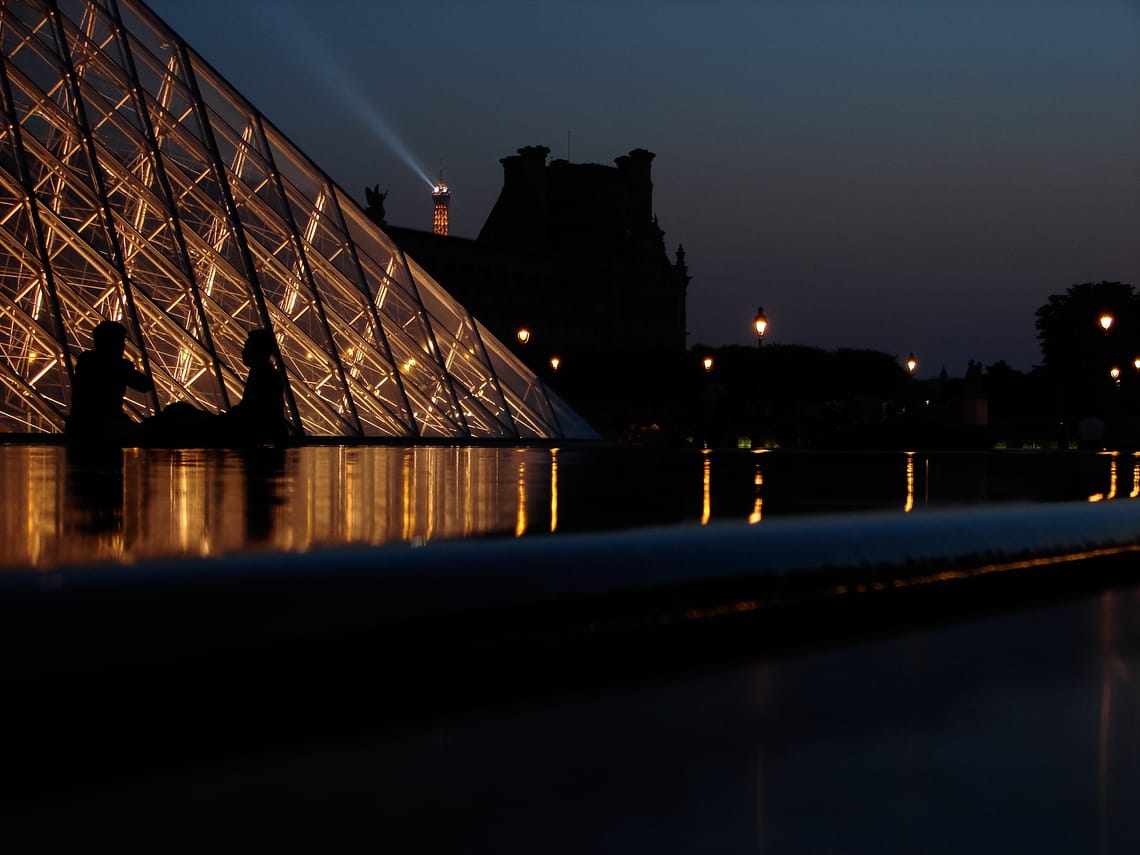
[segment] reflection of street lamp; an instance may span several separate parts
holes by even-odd
[[[763,311],[762,307],[759,307],[757,314],[753,321],[754,329],[758,339],[758,347],[762,346],[763,339],[768,323]]]
[[[918,363],[912,351],[905,363],[907,372],[912,376],[915,374]]]
[[[1106,335],[1107,335],[1115,320],[1113,315],[1104,312],[1098,319],[1099,324]]]
[[[710,356],[705,356],[702,361],[703,366],[706,373],[711,372],[713,365],[713,358]]]
[[[549,361],[552,371],[558,371],[562,360],[557,356],[552,356]]]
[[[525,346],[528,342],[531,336],[531,333],[529,329],[525,327],[520,327],[517,332],[517,338],[520,344]]]
[[[1120,381],[1121,369],[1116,366],[1111,366],[1109,373],[1115,384],[1119,389]]]

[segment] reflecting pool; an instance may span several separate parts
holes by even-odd
[[[576,635],[563,647],[536,631],[521,645],[514,636],[460,631],[430,645],[435,626],[398,625],[398,636],[347,631],[289,637],[271,649],[248,644],[201,608],[221,586],[180,603],[185,620],[164,634],[112,597],[94,597],[94,615],[45,607],[10,632],[3,805],[4,838],[35,843],[12,851],[75,851],[101,837],[193,852],[229,846],[278,852],[357,850],[378,843],[396,851],[593,852],[1079,852],[1140,852],[1140,590],[1129,584],[1086,596],[978,603],[924,621],[886,609],[870,616],[868,630],[832,638],[825,625],[838,611],[805,614],[804,632],[823,639],[784,647],[749,638],[767,619],[759,612],[737,632],[679,637],[644,632]],[[60,446],[0,446],[0,553],[7,568],[263,550],[298,551],[349,543],[413,543],[458,538],[557,538],[576,532],[657,525],[765,525],[793,515],[884,512],[917,515],[951,507],[1071,501],[1121,503],[1140,497],[1140,456],[1049,452],[831,454],[596,447],[308,447],[246,454],[216,450],[129,450],[95,458]],[[265,602],[270,618],[307,613],[312,603],[286,586]],[[238,589],[238,621],[266,590]],[[55,592],[46,572],[27,587]],[[121,575],[78,572],[68,579]]]
[[[330,545],[429,541],[447,538],[549,536],[561,533],[733,520],[752,525],[782,515],[876,511],[920,512],[929,508],[1011,502],[1128,500],[1140,494],[1140,456],[1121,454],[1004,451],[984,454],[759,452],[584,446],[566,448],[478,446],[309,446],[284,450],[136,449],[96,453],[55,445],[0,445],[0,567],[46,567],[84,562],[129,561],[168,555],[206,556],[254,550],[300,551]]]

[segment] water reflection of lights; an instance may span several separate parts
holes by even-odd
[[[761,459],[758,457],[755,463],[753,483],[754,487],[754,502],[752,511],[748,519],[749,524],[760,523],[762,516],[763,496],[762,498],[763,478]],[[756,451],[757,455],[763,453],[762,451]]]
[[[517,506],[515,536],[520,537],[525,534],[527,529],[526,484],[526,464],[525,459],[520,459],[517,468]]]
[[[413,537],[415,530],[415,508],[412,472],[412,451],[408,450],[403,453],[401,463],[401,475],[400,482],[402,489],[403,523],[402,540],[409,540]]]
[[[550,530],[552,534],[556,531],[558,522],[558,461],[557,457],[559,448],[552,448],[550,452],[551,456],[551,464],[550,487],[551,496],[550,505]]]
[[[1099,493],[1093,494],[1088,497],[1088,502],[1096,502],[1110,500],[1116,498],[1117,492],[1117,482],[1118,478],[1117,463],[1118,452],[1114,451],[1108,452],[1099,452],[1098,456],[1110,456],[1109,479],[1109,489],[1107,493]]]
[[[711,466],[710,451],[707,449],[702,450],[703,460],[702,485],[702,502],[701,525],[707,525],[711,516]]]
[[[577,450],[486,446],[309,446],[262,457],[221,450],[116,450],[112,460],[75,457],[63,446],[0,445],[0,567],[48,567],[63,563],[136,560],[167,555],[218,555],[253,549],[295,551],[345,544],[416,543],[482,535],[527,536],[615,525],[615,513],[659,521],[668,512],[692,520],[693,451],[669,458],[677,467],[655,469],[643,482],[591,452],[589,462]],[[739,451],[702,451],[700,524],[712,524],[712,463],[718,464],[718,520],[758,523],[787,512],[781,501],[803,494],[787,489],[782,455],[747,457]],[[1140,453],[1094,458],[1106,493],[1091,497],[1076,481],[1071,498],[1099,500],[1135,496],[1140,485]],[[946,500],[938,481],[931,487],[929,458],[906,454],[906,510]],[[875,491],[885,475],[891,488],[880,500],[897,511],[898,457],[883,456],[866,488]],[[835,494],[841,457],[810,461],[819,495]],[[920,478],[918,460],[927,468]]]
[[[1100,502],[1114,499],[1125,495],[1119,483],[1119,466],[1120,452],[1116,451],[1099,451],[1097,457],[1109,457],[1109,482],[1107,491],[1094,493],[1087,497],[1088,502]],[[1127,493],[1127,497],[1133,499],[1140,497],[1140,452],[1132,452],[1132,484]]]
[[[1102,675],[1098,724],[1097,755],[1097,798],[1098,830],[1102,843],[1102,851],[1108,851],[1103,843],[1108,837],[1108,821],[1113,812],[1112,798],[1119,785],[1119,780],[1114,781],[1111,761],[1121,756],[1120,747],[1123,742],[1132,743],[1136,710],[1135,679],[1127,661],[1130,657],[1122,651],[1119,640],[1120,609],[1123,595],[1114,591],[1105,591],[1100,597],[1098,610],[1100,651]],[[1121,762],[1116,776],[1127,774],[1128,764]]]
[[[257,549],[295,551],[340,544],[414,543],[484,534],[522,534],[549,511],[551,532],[558,528],[558,455],[547,450],[441,446],[405,448],[317,446],[266,453],[269,458],[222,450],[115,450],[111,457],[75,457],[63,446],[0,446],[0,567],[48,567],[64,564],[135,560],[166,555],[208,556]]]
[[[904,505],[904,512],[909,512],[914,508],[915,485],[915,471],[914,460],[915,452],[910,451],[905,453],[906,457],[906,499]]]

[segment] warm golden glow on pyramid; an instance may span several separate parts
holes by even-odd
[[[265,326],[275,332],[287,375],[286,408],[295,431],[306,436],[503,438],[590,437],[595,433],[369,219],[358,205],[141,3],[130,0],[76,0],[66,3],[9,0],[0,6],[3,60],[0,86],[0,431],[59,433],[68,410],[74,359],[91,345],[92,330],[103,319],[121,320],[129,332],[127,355],[154,378],[154,392],[128,394],[126,407],[135,420],[154,414],[176,400],[213,412],[223,411],[240,398],[245,372],[239,355],[247,330]]]

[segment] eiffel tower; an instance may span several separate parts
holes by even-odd
[[[126,355],[155,382],[153,392],[129,392],[123,406],[132,419],[141,420],[180,400],[217,414],[241,398],[244,372],[240,354],[248,330],[268,327],[275,335],[285,382],[286,413],[296,436],[333,438],[488,439],[594,438],[597,434],[366,216],[361,208],[146,6],[134,0],[0,0],[0,432],[61,433],[69,407],[75,359],[92,345],[92,330],[103,320],[120,321],[130,332]]]

